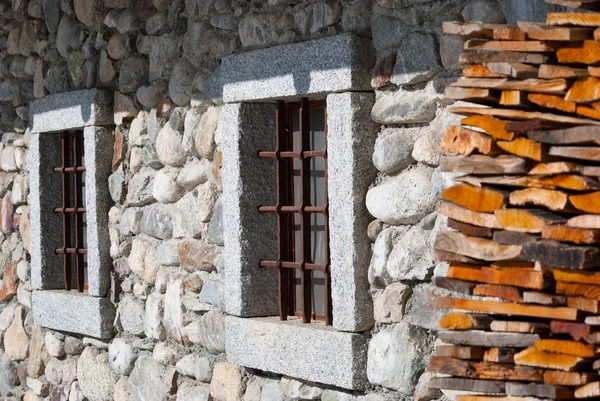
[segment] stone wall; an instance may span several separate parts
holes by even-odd
[[[19,400],[159,401],[163,400],[274,401],[293,399],[351,400],[414,399],[426,401],[440,398],[442,394],[425,389],[426,375],[422,375],[433,346],[437,313],[428,307],[432,276],[445,266],[434,263],[430,250],[436,232],[446,226],[434,211],[439,193],[450,181],[438,168],[438,145],[445,127],[457,120],[448,113],[442,90],[456,75],[462,41],[440,34],[444,20],[480,20],[490,22],[542,19],[546,9],[543,1],[501,0],[137,0],[14,0],[0,3],[0,238],[0,399]],[[366,204],[375,220],[367,227],[374,248],[369,273],[376,321],[369,347],[367,372],[370,385],[365,392],[353,394],[263,372],[250,371],[225,362],[222,207],[219,60],[228,54],[333,35],[352,31],[371,38],[377,55],[372,84],[378,97],[371,116],[382,127],[373,152],[373,161],[380,174],[367,196]],[[114,92],[115,141],[110,190],[109,229],[114,270],[111,275],[111,300],[116,305],[115,338],[107,342],[48,330],[34,324],[31,313],[29,191],[26,157],[29,143],[28,103],[44,95],[86,88],[101,88]]]

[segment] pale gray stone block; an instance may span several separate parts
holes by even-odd
[[[333,324],[336,329],[346,331],[361,331],[367,329],[374,324],[372,299],[369,292],[368,273],[371,243],[367,234],[369,216],[364,200],[369,186],[374,180],[377,174],[371,158],[373,148],[377,134],[377,128],[370,117],[370,111],[374,101],[373,93],[345,93],[328,95],[327,101],[328,147],[328,181],[332,300],[333,312]]]
[[[275,104],[236,104],[226,104],[222,110],[223,148],[223,217],[226,264],[225,278],[226,308],[227,313],[243,317],[276,315],[278,311],[277,273],[275,269],[264,269],[259,266],[259,262],[264,259],[273,260],[277,258],[277,226],[275,216],[258,213],[258,205],[275,205],[276,201],[274,183],[275,173],[275,164],[273,160],[257,158],[258,150],[273,150],[275,146]]]
[[[115,316],[114,307],[108,298],[93,297],[84,293],[49,290],[47,291],[33,291],[33,316],[35,323],[41,326],[55,330],[77,333],[97,338],[111,338],[113,334],[113,323]]]
[[[112,108],[113,96],[112,92],[90,89],[56,94],[44,97],[31,103],[29,109],[30,117],[31,133],[46,133],[90,126],[102,126],[114,124],[113,107]]]
[[[371,40],[347,33],[321,39],[258,50],[224,57],[221,66],[221,83],[223,87],[223,98],[225,102],[234,102],[274,98],[295,97],[300,95],[321,94],[354,90],[370,90],[370,72],[373,60]]]
[[[362,389],[366,386],[367,338],[361,334],[340,332],[334,329],[320,325],[303,325],[300,320],[282,322],[275,318],[246,319],[229,316],[225,318],[227,359],[232,363],[264,371],[273,372],[299,379],[331,385],[347,389]]]

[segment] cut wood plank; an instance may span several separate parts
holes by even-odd
[[[493,347],[495,348],[490,348],[485,351],[484,355],[483,360],[487,362],[504,363],[514,363],[514,356],[517,352],[517,350],[512,348],[501,348]]]
[[[521,256],[522,260],[536,261],[558,267],[577,269],[588,269],[596,267],[600,267],[600,250],[595,247],[571,245],[549,240],[541,240],[523,245],[523,250]]]
[[[537,78],[547,78],[545,77],[539,76],[539,71],[538,67],[531,65],[522,63],[514,62],[492,62],[490,63],[486,63],[485,65],[491,73],[496,74],[507,76],[514,78],[520,79]],[[554,78],[563,78],[561,77],[551,77]]]
[[[533,169],[529,171],[528,175],[553,175],[567,173],[578,173],[585,176],[598,177],[600,176],[600,167],[596,166],[579,165],[578,163],[562,161],[561,162],[541,163],[536,165]]]
[[[495,231],[493,236],[493,240],[498,243],[505,245],[523,245],[530,242],[534,242],[540,239],[538,237],[530,234],[512,231]]]
[[[527,132],[527,137],[538,142],[554,145],[569,145],[593,143],[595,141],[600,139],[600,128],[592,126],[580,126],[571,128],[546,131],[531,131]]]
[[[583,323],[573,322],[567,322],[552,320],[550,323],[550,328],[552,333],[559,334],[568,334],[576,341],[580,340],[591,333],[590,327]],[[568,300],[574,299],[576,298],[568,298]],[[567,304],[572,307],[569,303]]]
[[[593,313],[600,313],[600,301],[585,298],[577,297],[567,297],[567,306],[583,311]],[[579,339],[575,338],[577,340]]]
[[[568,88],[567,81],[563,78],[548,80],[534,78],[523,80],[515,80],[503,78],[478,78],[460,77],[458,80],[450,85],[451,87],[476,88],[503,90],[518,90],[537,93],[565,94]]]
[[[489,228],[476,226],[457,221],[452,219],[448,219],[448,227],[458,231],[467,236],[479,237],[488,238],[492,238],[494,230]]]
[[[500,98],[498,102],[501,105],[508,106],[512,106],[529,107],[527,99],[527,93],[521,91],[515,90],[504,90],[501,94]],[[485,104],[484,102],[480,104]]]
[[[595,108],[588,107],[583,105],[578,105],[576,111],[576,113],[582,116],[583,116],[597,120],[600,120],[600,111]],[[597,105],[598,102],[593,103]]]
[[[588,77],[584,78],[579,78],[570,88],[565,96],[565,100],[572,101],[578,103],[587,103],[596,101],[600,99],[600,78],[592,77]],[[598,50],[600,58],[600,47]]]
[[[436,276],[434,279],[434,283],[437,287],[456,292],[464,294],[471,295],[475,286],[478,284],[469,282],[453,279],[445,277]]]
[[[595,285],[591,284],[559,282],[556,283],[556,293],[571,296],[582,297],[584,298],[600,300],[600,286]]]
[[[521,253],[523,247],[519,246],[505,245],[500,245],[489,239],[473,237],[468,237],[460,233],[454,232],[439,232],[436,237],[434,248],[443,251],[456,253],[480,260],[491,261],[509,260],[517,258]]]
[[[554,307],[518,304],[500,302],[438,297],[431,300],[432,306],[440,308],[466,310],[476,312],[521,316],[526,316],[538,318],[545,318],[572,321],[576,321],[580,313],[576,309],[565,307]],[[492,344],[488,346],[507,346],[509,345]],[[523,346],[534,346],[532,344]]]
[[[577,209],[587,213],[600,214],[600,191],[587,194],[576,195],[572,195],[568,198],[573,205]]]
[[[464,68],[462,71],[462,76],[466,77],[479,78],[505,78],[509,76],[507,74],[499,73],[492,72],[489,67],[483,64],[474,64]]]
[[[539,94],[531,93],[527,95],[527,99],[531,102],[540,106],[565,112],[570,113],[575,113],[577,109],[577,103],[568,101],[562,97],[557,95]]]
[[[443,341],[450,344],[489,347],[506,347],[523,348],[533,346],[534,343],[540,339],[539,334],[505,333],[500,333],[480,331],[438,331],[438,337]]]
[[[508,286],[485,284],[480,284],[473,287],[472,295],[484,297],[491,297],[509,301],[513,302],[522,303],[523,301],[520,291],[516,288]]]
[[[595,381],[600,380],[600,377],[596,374],[591,373],[575,372],[569,372],[548,370],[544,372],[543,377],[544,383],[557,385],[564,386],[581,386]]]
[[[558,26],[570,25],[579,26],[588,26],[593,27],[600,26],[600,14],[576,13],[548,13],[546,21],[547,25]]]
[[[587,67],[589,75],[593,76],[594,77],[600,77],[600,67],[590,66]]]
[[[461,255],[455,253],[442,251],[438,250],[434,250],[434,254],[435,260],[440,261],[463,263],[478,265],[482,265],[484,262],[474,259]]]
[[[513,62],[539,65],[548,63],[551,59],[548,55],[541,53],[502,52],[489,52],[485,53],[462,53],[459,58],[459,63],[464,64],[474,64],[504,62]]]
[[[503,40],[493,40],[489,41],[479,40],[467,40],[464,44],[464,49],[467,50],[488,51],[511,52],[545,53],[554,52],[555,48],[542,41],[531,40],[521,41],[513,40],[509,41]]]
[[[510,204],[516,206],[524,206],[528,205],[543,206],[554,211],[564,211],[569,206],[568,195],[562,191],[539,188],[528,188],[514,191],[510,194],[509,201]]]
[[[455,172],[469,174],[519,174],[527,172],[526,162],[523,158],[511,155],[501,155],[497,157],[493,157],[481,155],[472,155],[468,156],[443,156],[440,162],[441,168],[446,172]]]
[[[566,297],[550,294],[540,292],[530,291],[525,291],[523,294],[523,302],[527,303],[531,303],[543,305],[556,306],[561,306],[567,304]]]
[[[553,114],[549,113],[531,111],[533,112],[510,109],[491,108],[475,107],[465,107],[455,106],[450,108],[450,112],[461,115],[486,115],[496,117],[521,120],[534,120],[538,119],[544,121],[564,124],[583,125],[591,125],[596,126],[600,125],[600,122],[592,120],[567,116]]]
[[[526,384],[510,382],[506,383],[505,390],[508,395],[521,397],[525,396],[529,396],[559,400],[565,400],[573,397],[573,390],[567,387],[543,384],[536,384],[532,383]]]
[[[544,227],[554,224],[558,224],[567,222],[565,218],[545,210],[537,209],[497,209],[494,213],[498,221],[506,230],[530,233],[540,233]]]
[[[518,321],[511,321],[493,320],[490,325],[490,329],[495,332],[503,332],[526,333],[545,333],[549,331],[549,327],[547,324],[541,323]]]
[[[506,25],[495,28],[493,31],[493,40],[514,41],[523,41],[527,40],[527,35],[520,27],[511,25]]]
[[[595,64],[600,61],[600,53],[599,55],[600,48],[599,44],[593,40],[588,40],[573,47],[567,46],[560,49],[556,52],[559,63],[566,64],[584,64],[588,65]]]
[[[515,364],[529,366],[566,371],[572,371],[578,369],[587,362],[584,359],[579,357],[549,352],[535,348],[528,348],[514,355],[514,360]]]
[[[439,324],[440,327],[447,330],[457,331],[472,330],[489,330],[492,320],[491,316],[485,315],[471,314],[456,312],[452,312],[445,315],[440,319]]]
[[[508,120],[505,126],[507,130],[516,132],[517,133],[524,133],[528,131],[535,130],[539,130],[543,129],[545,125],[539,120],[520,120],[522,121]]]
[[[505,393],[505,383],[501,381],[460,378],[448,377],[435,377],[430,380],[428,384],[430,388],[453,390],[471,391],[480,393],[503,394]]]
[[[544,64],[539,67],[538,72],[538,77],[544,79],[566,78],[569,79],[583,77],[590,75],[587,68],[577,68],[568,66],[560,65]]]
[[[585,318],[585,323],[592,326],[600,326],[600,316],[589,316]]]
[[[567,269],[555,268],[553,271],[553,275],[555,280],[563,282],[576,283],[591,284],[600,285],[600,272],[588,271],[578,271]]]
[[[449,34],[472,38],[478,38],[493,39],[493,33],[494,29],[502,27],[504,25],[476,22],[445,21],[442,26],[444,34]]]
[[[584,337],[584,341],[589,344],[600,344],[600,332],[594,332],[596,333],[592,333],[589,335]]]
[[[600,244],[600,230],[575,228],[564,225],[555,225],[551,226],[547,226],[542,229],[542,237],[545,238],[565,242],[569,242],[579,244]]]
[[[595,10],[600,10],[600,3],[596,0],[545,0],[545,3],[558,5],[570,8],[577,8]]]
[[[539,350],[561,354],[574,356],[582,358],[591,358],[595,356],[595,347],[592,345],[587,345],[577,341],[568,340],[546,339],[541,339],[535,343],[535,348]]]
[[[585,385],[575,390],[574,397],[580,399],[600,397],[600,382],[594,382]]]
[[[482,133],[458,126],[449,126],[442,141],[441,147],[444,152],[459,154],[467,156],[476,151],[483,154],[490,154],[495,147],[491,137]]]
[[[548,148],[540,143],[526,138],[520,137],[512,141],[498,141],[497,145],[504,150],[509,153],[522,157],[540,162],[548,160]]]
[[[532,397],[517,397],[511,396],[493,395],[487,396],[489,395],[465,394],[461,394],[456,396],[456,401],[549,401],[543,399]]]
[[[445,190],[441,194],[442,198],[452,202],[473,211],[485,213],[489,213],[495,210],[503,207],[506,203],[508,196],[507,192],[486,188],[481,188],[465,184],[458,184]]]
[[[549,26],[541,23],[518,21],[517,24],[522,30],[526,32],[528,37],[531,39],[549,41],[580,41],[589,39],[593,39],[593,30],[586,28],[579,28],[563,27]]]
[[[507,122],[490,116],[478,115],[473,115],[461,120],[462,125],[471,126],[479,128],[485,131],[489,135],[497,139],[506,140],[510,140],[514,137],[514,133],[506,130],[505,127]],[[599,135],[600,138],[600,132]]]
[[[498,380],[510,380],[536,382],[540,383],[543,382],[543,371],[539,369],[522,366],[514,366],[485,362],[471,362],[463,360],[437,356],[432,356],[427,370],[431,372],[459,377],[465,377],[477,379]]]
[[[469,175],[454,178],[454,181],[468,183],[477,186],[481,186],[486,184],[504,186],[527,187],[547,188],[551,189],[560,188],[576,191],[583,191],[596,190],[600,189],[600,183],[588,177],[570,174],[564,174],[551,177],[525,176],[475,176]]]
[[[600,161],[600,147],[589,147],[567,146],[552,146],[549,150],[549,154],[553,156],[576,159],[583,160],[596,161]]]
[[[494,229],[501,229],[502,227],[493,214],[475,212],[457,205],[449,202],[441,203],[437,208],[437,211],[441,214],[460,222],[476,226]]]
[[[455,100],[459,100],[468,101],[473,103],[490,104],[498,102],[498,94],[489,89],[475,88],[451,87],[447,87],[445,91],[445,97],[449,99]]]
[[[572,218],[568,220],[567,225],[571,227],[574,227],[588,229],[600,229],[600,215],[583,215],[577,216]]]
[[[479,361],[482,360],[486,349],[481,347],[462,347],[458,346],[438,345],[435,349],[435,356],[454,358],[466,360],[475,360]]]
[[[535,271],[534,268],[511,268],[503,269],[488,267],[490,266],[477,267],[452,263],[448,269],[448,277],[462,280],[480,282],[490,284],[512,286],[521,288],[542,289],[546,286],[546,283],[543,272]]]

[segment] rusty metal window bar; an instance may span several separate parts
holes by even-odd
[[[259,151],[259,157],[275,159],[276,165],[277,204],[273,206],[258,206],[261,213],[276,213],[278,228],[278,260],[261,260],[260,267],[278,268],[279,315],[281,320],[286,320],[290,316],[301,317],[304,323],[309,323],[313,320],[321,320],[332,326],[331,287],[330,272],[327,181],[327,144],[326,101],[311,101],[303,97],[300,102],[288,104],[282,101],[278,102],[276,114],[276,147],[274,151]]]
[[[63,236],[63,247],[55,250],[56,255],[63,255],[64,265],[64,288],[68,291],[75,287],[79,292],[83,292],[87,287],[87,260],[85,206],[85,174],[86,168],[84,164],[84,139],[82,130],[62,133],[62,165],[54,168],[53,171],[61,174],[62,182],[62,207],[55,208],[53,212],[62,214],[63,224],[62,232]],[[76,273],[73,274],[73,267]]]

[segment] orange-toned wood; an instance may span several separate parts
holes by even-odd
[[[553,307],[533,305],[529,305],[489,301],[441,297],[431,298],[431,305],[438,308],[465,310],[479,312],[520,316],[526,316],[540,318],[556,319],[570,321],[577,321],[580,314],[576,309],[565,307]]]
[[[562,191],[539,188],[527,188],[514,191],[510,194],[509,201],[510,204],[516,206],[525,206],[529,205],[542,206],[554,211],[563,211],[569,206],[568,199],[568,195]]]
[[[509,106],[515,106],[528,107],[526,93],[521,91],[515,90],[504,90],[501,94],[500,98],[498,102],[500,105]]]
[[[500,62],[511,62],[533,64],[542,64],[547,63],[551,60],[549,56],[545,54],[537,53],[509,52],[471,52],[467,53],[464,53],[459,56],[459,63],[464,64],[470,64]]]
[[[469,101],[474,103],[489,104],[498,101],[498,96],[489,89],[473,88],[447,87],[445,91],[445,97],[449,99]]]
[[[600,214],[600,191],[598,192],[594,192],[587,194],[573,195],[568,198],[575,208],[582,211],[587,213]]]
[[[485,351],[483,358],[483,360],[487,362],[508,363],[514,363],[514,356],[517,350],[509,348],[501,348],[493,347],[495,348],[490,348]]]
[[[600,26],[600,14],[590,13],[548,13],[546,19],[547,25],[558,26],[571,25],[578,26],[591,27],[595,27]]]
[[[514,133],[510,132],[505,129],[506,121],[501,120],[490,116],[475,115],[465,118],[461,120],[462,125],[471,126],[479,128],[483,130],[491,136],[497,139],[506,140],[510,140],[514,137]]]
[[[452,232],[439,232],[436,237],[434,248],[443,251],[456,253],[480,260],[489,261],[509,260],[517,258],[521,254],[522,246],[501,245],[489,239],[473,237],[468,237],[460,233]]]
[[[600,120],[600,111],[595,108],[589,107],[582,105],[578,105],[576,111],[576,113],[582,116],[583,116],[597,120]],[[599,102],[594,102],[597,103]]]
[[[520,120],[539,120],[544,122],[565,124],[582,125],[600,125],[600,122],[593,120],[543,112],[525,111],[514,109],[496,108],[468,107],[454,106],[449,109],[453,113],[461,115],[484,115],[501,118]]]
[[[563,47],[556,52],[559,63],[566,64],[585,64],[589,65],[597,63],[600,59],[600,46],[597,41],[590,40],[583,42],[583,45],[576,45],[572,47]]]
[[[461,77],[449,86],[453,87],[474,88],[505,90],[518,90],[527,92],[557,94],[565,94],[568,88],[567,80],[561,78],[548,80],[533,78],[522,80],[515,80],[503,78],[477,78]]]
[[[591,29],[585,28],[562,27],[550,26],[541,23],[518,21],[517,24],[523,31],[525,31],[530,39],[553,41],[580,41],[589,39],[593,39],[593,34]]]
[[[495,28],[493,31],[493,40],[516,41],[523,41],[527,40],[527,33],[520,28],[521,27],[509,25],[505,25]]]
[[[600,243],[600,230],[575,228],[564,225],[550,225],[552,226],[547,226],[542,229],[542,237],[545,238],[566,242],[570,242],[578,244],[596,244]]]
[[[591,299],[600,300],[600,286],[591,284],[575,283],[569,283],[565,282],[557,281],[556,286],[556,293],[570,296],[581,297]]]
[[[435,355],[445,357],[455,358],[467,360],[482,360],[486,349],[481,347],[455,346],[442,345],[438,345],[435,349]]]
[[[511,186],[520,187],[528,187],[547,188],[551,189],[560,188],[576,191],[583,191],[596,190],[600,189],[600,182],[587,177],[571,174],[564,174],[551,177],[525,176],[476,176],[470,175],[458,177],[453,180],[468,183],[477,186],[481,186],[486,184],[491,185]]]
[[[495,40],[490,41],[472,40],[467,40],[464,44],[464,49],[467,50],[490,51],[513,52],[521,52],[538,53],[553,52],[555,49],[544,42],[532,40],[523,41],[513,40],[509,41]]]
[[[480,64],[476,64],[465,67],[462,72],[462,76],[474,78],[506,78],[507,75],[499,73],[495,73],[491,71],[486,65]]]
[[[549,384],[565,386],[580,386],[596,381],[600,380],[600,378],[597,374],[580,372],[566,372],[562,371],[546,370],[543,375],[544,383]]]
[[[538,74],[539,78],[545,79],[566,78],[570,79],[588,76],[590,74],[586,68],[578,68],[562,65],[544,64],[539,67]]]
[[[570,88],[565,96],[565,100],[566,100],[578,103],[587,103],[596,101],[600,99],[600,78],[592,77],[588,77],[584,78],[579,78]],[[599,57],[600,59],[600,52]]]
[[[542,144],[526,138],[520,137],[512,141],[498,141],[497,143],[499,147],[512,154],[534,160],[540,162],[547,159],[547,149]]]
[[[437,207],[437,211],[441,214],[460,222],[466,223],[471,225],[495,229],[501,229],[502,227],[499,223],[494,215],[490,213],[483,213],[475,212],[452,203],[448,202],[444,202]]]
[[[531,233],[540,233],[545,226],[549,225],[563,223],[567,220],[561,216],[560,216],[545,210],[537,209],[497,209],[494,213],[499,223],[507,230]]]
[[[489,315],[479,315],[455,312],[453,312],[445,315],[440,319],[439,324],[440,327],[447,330],[459,331],[470,330],[489,330],[492,319]]]
[[[508,197],[508,193],[502,191],[486,188],[480,188],[466,184],[459,184],[445,190],[441,193],[441,197],[468,209],[478,212],[489,213],[504,206]]]
[[[463,234],[469,236],[489,238],[493,237],[494,230],[489,228],[476,226],[451,219],[448,219],[448,227],[461,232]]]
[[[586,361],[583,359],[575,356],[559,354],[545,351],[535,348],[528,348],[514,355],[514,364],[521,365],[567,371],[572,371],[577,369]]]
[[[495,157],[474,154],[469,156],[443,156],[440,161],[441,169],[446,172],[458,172],[466,174],[521,174],[527,171],[525,159],[512,155],[502,155]]]
[[[474,287],[472,291],[472,295],[484,297],[490,297],[497,298],[513,302],[522,303],[523,301],[520,291],[514,287],[500,285],[486,284],[479,284]]]
[[[476,378],[490,380],[510,380],[536,382],[543,382],[543,371],[539,369],[521,366],[514,366],[485,362],[471,362],[463,360],[437,356],[432,356],[428,367],[428,371],[440,374],[445,374],[460,377]]]
[[[495,144],[490,136],[459,126],[449,126],[442,141],[441,147],[444,152],[459,154],[467,156],[476,151],[483,154],[491,154]]]
[[[546,283],[543,272],[534,270],[532,267],[514,268],[494,268],[490,266],[476,267],[468,265],[454,263],[449,266],[447,277],[462,280],[480,282],[488,284],[500,285],[534,289],[543,289],[546,285]]]
[[[546,78],[539,76],[539,68],[533,65],[516,62],[491,62],[484,65],[493,73],[505,76],[508,76],[519,79],[538,78]],[[560,76],[555,78],[561,78]]]
[[[595,356],[595,349],[594,345],[586,344],[577,341],[554,339],[541,339],[535,343],[535,348],[539,350],[561,354],[570,355],[582,358],[591,358]]]
[[[589,398],[600,397],[600,382],[593,382],[576,389],[574,394],[576,398],[581,399],[585,399]]]
[[[537,94],[531,93],[527,95],[527,99],[531,102],[540,106],[557,110],[569,113],[575,113],[577,109],[577,104],[566,100],[562,96],[543,94]]]

